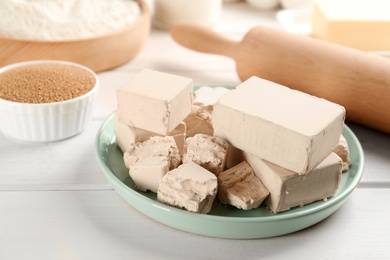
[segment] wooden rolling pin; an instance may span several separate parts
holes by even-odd
[[[188,48],[201,52],[224,55],[233,58],[236,63],[236,68],[239,78],[244,81],[253,75],[326,99],[344,106],[347,112],[347,120],[359,123],[390,134],[390,59],[350,48],[338,45],[301,35],[295,35],[273,28],[262,26],[257,26],[250,30],[239,42],[233,41],[216,33],[209,28],[187,24],[177,25],[171,29],[171,35],[176,42]]]

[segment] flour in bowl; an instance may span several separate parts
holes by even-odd
[[[141,9],[138,2],[133,0],[28,0],[8,0],[4,1],[0,1],[0,36],[28,40],[69,40],[97,36],[117,30],[121,29],[135,22],[140,15]]]

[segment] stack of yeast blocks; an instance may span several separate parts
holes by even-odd
[[[186,127],[183,121],[190,113],[193,99],[193,83],[191,79],[147,69],[143,69],[117,90],[117,109],[114,114],[114,129],[118,145],[124,153],[125,166],[130,169],[130,174],[138,189],[144,191],[149,190],[157,193],[160,180],[165,173],[181,164],[181,157],[186,136]],[[144,174],[148,171],[152,174]]]
[[[224,156],[215,159],[215,164],[209,165],[213,168],[200,166],[203,158],[193,153],[199,153],[198,145],[210,145],[219,139],[205,134],[203,139],[194,134],[188,138],[186,122],[193,113],[193,100],[194,96],[192,79],[148,69],[144,69],[132,78],[122,87],[117,90],[117,109],[114,114],[114,130],[118,145],[124,153],[124,162],[137,189],[143,191],[151,191],[157,193],[157,201],[173,206],[200,213],[208,213],[216,196],[218,184],[216,175],[209,170],[221,171],[225,164],[228,146],[227,142],[220,144],[225,146]],[[194,124],[198,130],[199,122]],[[194,163],[194,158],[200,159]],[[198,116],[195,120],[202,120]],[[190,124],[191,129],[195,128]],[[189,121],[194,122],[194,118]]]
[[[128,150],[130,144],[146,140],[152,136],[173,136],[180,144],[180,139],[184,140],[182,134],[186,132],[186,127],[183,121],[189,114],[191,110],[193,95],[193,84],[191,79],[147,69],[144,69],[133,77],[122,87],[117,90],[117,109],[114,115],[114,122],[119,125],[115,129],[117,136],[126,136],[127,139],[121,140],[117,140],[118,144],[123,151]],[[126,131],[126,135],[121,133]]]
[[[345,110],[342,106],[256,77],[252,77],[241,84],[237,88],[220,98],[214,107],[212,117],[213,126],[215,135],[228,141],[231,146],[229,152],[228,164],[235,165],[241,161],[247,162],[264,185],[268,189],[269,193],[264,202],[269,209],[275,213],[287,210],[297,206],[302,206],[315,201],[326,199],[333,196],[339,187],[342,171],[342,159],[332,151],[339,142],[344,124]],[[242,168],[247,165],[239,164],[233,167]]]

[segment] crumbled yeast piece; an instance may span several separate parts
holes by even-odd
[[[213,107],[220,97],[229,92],[231,90],[224,87],[216,87],[202,86],[196,90],[194,94],[195,98],[192,106],[191,113],[184,120],[187,126],[187,137],[191,137],[196,134],[200,134],[213,135],[213,131],[212,120],[211,121]]]
[[[245,161],[223,172],[218,175],[218,185],[219,183],[218,197],[221,203],[231,205],[244,210],[248,210],[259,207],[267,196],[269,195],[269,191],[255,174],[253,170],[248,163]]]
[[[135,183],[138,190],[145,191],[149,190],[156,193],[160,184],[160,182],[163,177],[170,169],[171,163],[167,156],[149,156],[151,157],[146,157],[140,160],[135,164],[131,167],[129,172],[131,177]]]
[[[333,150],[334,154],[335,153],[342,159],[343,163],[342,171],[344,172],[348,171],[349,167],[351,164],[351,162],[349,152],[349,147],[347,141],[343,135],[341,135],[340,138],[340,140],[336,147]]]
[[[194,102],[192,106],[192,109],[190,115],[189,115],[184,119],[184,123],[185,123],[187,127],[187,131],[186,133],[187,137],[191,137],[197,134],[200,134],[213,135],[213,129],[211,119],[212,107],[211,105],[207,105],[207,106],[201,103]]]
[[[197,134],[192,137],[188,137],[185,142],[185,152],[183,158],[183,163],[187,162],[192,161],[196,163],[218,176],[225,168],[227,155],[229,144],[223,139],[215,136],[211,136],[202,134]]]
[[[162,179],[158,189],[157,196],[158,201],[175,207],[182,208],[192,212],[204,213],[208,213],[211,209],[218,190],[218,182],[216,177],[214,174],[200,166],[192,162],[188,162],[179,166],[179,167],[168,172]]]
[[[126,152],[130,147],[136,143],[145,141],[154,136],[164,136],[159,134],[138,128],[127,125],[119,121],[118,117],[117,112],[114,112],[114,131],[116,138],[117,143],[120,148],[122,152]],[[183,153],[184,143],[186,136],[186,124],[182,122],[177,126],[174,130],[167,134],[168,136],[172,136],[175,140],[178,150],[179,148],[180,155],[184,154]]]
[[[157,192],[161,179],[167,172],[179,166],[181,162],[181,157],[173,137],[169,136],[162,137],[156,136],[145,141],[134,144],[124,153],[124,161],[126,166],[129,170],[130,177],[133,179],[137,188],[142,191],[151,190],[149,191]]]

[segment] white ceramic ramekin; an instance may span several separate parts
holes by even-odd
[[[5,135],[16,140],[28,142],[49,142],[56,141],[68,138],[77,134],[84,130],[90,121],[99,86],[98,78],[94,71],[86,67],[79,64],[70,62],[53,60],[42,60],[38,61],[33,61],[17,63],[0,68],[0,73],[19,67],[27,65],[47,63],[53,63],[74,66],[84,69],[93,75],[96,81],[95,85],[90,91],[85,94],[75,98],[63,101],[57,102],[35,104],[29,103],[23,103],[10,101],[0,98],[0,131]]]

